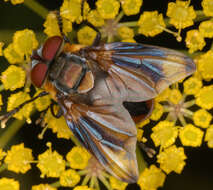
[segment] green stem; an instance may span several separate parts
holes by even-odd
[[[61,186],[60,182],[58,181],[55,182],[51,184],[52,187],[56,187],[57,188]]]
[[[71,135],[71,137],[70,137],[72,141],[73,141],[76,146],[82,146],[75,136]]]
[[[40,16],[45,19],[49,11],[44,7],[37,2],[38,1],[32,0],[25,0],[24,3],[24,5],[36,13]]]
[[[0,92],[4,90],[4,85],[2,83],[0,86]]]
[[[90,179],[90,177],[91,176],[87,175],[83,178],[85,179],[83,180],[81,185],[83,186],[87,184]]]
[[[0,168],[0,173],[3,172],[6,168],[7,170],[7,165],[6,164],[2,164]]]
[[[99,178],[100,180],[105,186],[108,190],[112,190],[112,189],[109,183],[105,178],[106,177],[100,176]]]
[[[14,120],[11,125],[10,125],[5,129],[6,131],[2,133],[2,135],[0,137],[0,148],[4,148],[4,147],[17,132],[24,124],[26,120]]]
[[[138,26],[138,21],[131,21],[129,22],[123,22],[118,24],[118,26],[125,26],[130,27],[134,27]]]

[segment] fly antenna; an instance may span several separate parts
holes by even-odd
[[[16,113],[27,104],[32,102],[38,98],[42,97],[49,94],[48,92],[42,91],[42,92],[38,94],[38,95],[34,97],[29,100],[28,100],[21,104],[17,107],[9,112],[8,112],[5,114],[1,116],[0,115],[1,126],[3,129],[6,125],[6,123],[10,117],[11,117]]]

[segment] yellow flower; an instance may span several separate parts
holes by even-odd
[[[45,21],[43,25],[45,29],[44,30],[44,31],[49,37],[54,36],[59,36],[61,35],[59,27],[57,18],[55,13],[54,12],[50,12],[47,16]],[[62,19],[63,29],[64,34],[68,34],[67,33],[72,31],[72,23],[71,21],[66,19]]]
[[[45,175],[48,177],[60,177],[60,176],[65,169],[65,161],[64,161],[62,156],[55,151],[53,153],[51,149],[48,149],[43,153],[38,156],[38,162],[37,166],[40,170],[41,172],[41,176],[42,178],[46,176]]]
[[[163,19],[163,15],[158,13],[157,11],[147,12],[149,11],[144,11],[144,12],[140,17],[138,22],[139,28],[139,33],[144,35],[148,37],[149,36],[153,37],[154,36],[162,32],[166,25],[165,24]]]
[[[168,21],[178,29],[186,28],[187,27],[193,25],[193,19],[197,18],[196,17],[196,14],[192,6],[189,6],[189,2],[187,1],[176,1],[175,3],[173,2],[168,3],[168,5],[167,16],[170,17],[170,21]]]
[[[151,121],[148,119],[145,120],[136,124],[137,128],[141,128],[149,123]]]
[[[82,28],[78,31],[77,35],[78,39],[78,40],[80,44],[88,45],[92,45],[93,42],[96,36],[96,34],[97,32],[91,28],[87,26],[86,26]]]
[[[159,145],[165,148],[173,144],[175,141],[178,134],[178,130],[177,127],[175,127],[173,122],[165,121],[160,121],[156,126],[152,128],[153,134],[152,132],[151,137],[154,142],[155,146],[159,146]]]
[[[37,48],[38,44],[38,42],[33,31],[28,29],[23,29],[25,30],[17,31],[16,31],[13,37],[13,46],[16,52],[21,55],[31,55],[33,50]]]
[[[60,16],[61,14],[62,18],[67,19],[71,22],[75,22],[80,23],[82,20],[83,19],[81,15],[81,2],[83,1],[79,0],[64,0],[64,1],[61,7],[60,8]],[[87,15],[89,11],[89,6],[87,2],[85,2],[84,5],[84,11],[83,16],[87,16]]]
[[[44,28],[44,33],[46,33],[49,37],[53,36],[57,36],[55,35],[59,36],[61,35],[60,32],[60,31],[58,23],[56,16],[56,14],[52,12],[50,12],[47,16],[45,21],[43,25],[45,29]]]
[[[125,26],[122,26],[118,28],[117,31],[118,34],[121,39],[132,39],[134,37],[134,33],[133,29],[130,28]]]
[[[20,189],[19,182],[14,180],[15,179],[11,179],[3,177],[3,178],[0,179],[0,189],[3,190],[18,190]]]
[[[122,8],[124,12],[127,16],[132,15],[138,14],[140,10],[141,6],[143,2],[143,0],[121,0],[121,2]]]
[[[156,121],[160,119],[163,114],[163,110],[164,110],[162,105],[158,103],[156,103],[154,107],[154,109],[150,117],[151,119]]]
[[[72,190],[92,190],[94,189],[87,187],[89,186],[77,186]]]
[[[8,89],[13,91],[14,90],[18,88],[20,88],[24,86],[25,82],[26,74],[24,70],[20,67],[19,67],[12,65],[10,66],[3,72],[2,72],[1,76],[1,80],[4,86],[5,90],[9,90]]]
[[[206,53],[202,54],[198,60],[198,70],[201,74],[204,79],[208,80],[213,78],[213,51],[211,50],[207,51]]]
[[[195,94],[193,95],[197,94],[200,90],[202,86],[202,81],[196,77],[191,77],[185,81],[184,84],[184,92],[188,95]]]
[[[48,107],[51,103],[51,100],[50,95],[46,95],[46,96],[41,97],[35,100],[34,102],[35,106],[38,110],[39,111],[43,111],[48,108]],[[42,90],[38,90],[35,94],[34,97],[38,95],[38,94],[42,92]]]
[[[184,153],[184,149],[181,147],[178,148],[174,145],[170,147],[165,149],[164,151],[160,152],[157,156],[157,162],[160,163],[160,168],[166,172],[168,174],[173,171],[174,171],[179,174],[182,172],[183,168],[185,165],[186,164],[184,160],[186,159],[186,157]]]
[[[171,89],[169,88],[167,88],[155,98],[155,102],[167,101],[170,95],[171,91]]]
[[[80,180],[80,176],[75,170],[69,169],[70,170],[63,171],[61,175],[60,176],[60,184],[65,187],[73,187],[77,185]]]
[[[157,190],[158,187],[162,187],[165,180],[166,176],[161,170],[154,165],[151,165],[150,168],[145,168],[145,169],[141,174],[137,183],[138,183],[141,188],[141,190]]]
[[[199,109],[201,110],[196,111],[193,116],[193,118],[195,125],[199,126],[203,128],[205,128],[209,127],[210,123],[212,119],[212,115],[210,113],[203,109]]]
[[[212,0],[203,0],[201,4],[203,8],[203,11],[206,16],[213,16],[213,5]]]
[[[88,21],[92,24],[97,27],[100,27],[104,25],[105,23],[104,19],[101,17],[97,10],[91,10],[88,15],[87,18]]]
[[[111,19],[115,18],[115,17],[118,13],[119,12],[120,4],[117,0],[99,0],[96,2],[97,10],[103,19]]]
[[[206,131],[205,140],[208,144],[208,147],[213,148],[213,125],[211,125]]]
[[[68,160],[71,168],[76,169],[84,169],[88,164],[88,160],[89,160],[91,156],[90,155],[83,147],[78,147],[76,146],[72,148],[70,152],[66,155],[66,159]]]
[[[22,143],[18,145],[13,145],[11,149],[7,153],[7,155],[5,159],[5,163],[7,164],[9,170],[13,171],[17,173],[26,173],[31,167],[30,162],[32,162],[33,161],[32,150],[28,148],[25,148],[23,143]]]
[[[207,20],[209,21],[204,21],[200,23],[199,28],[199,30],[202,36],[209,38],[212,38],[213,36],[213,21],[211,20]]]
[[[137,139],[138,141],[142,141],[143,137],[142,139],[144,131],[141,129],[137,129]]]
[[[70,139],[71,135],[72,137],[72,133],[71,131],[67,125],[65,120],[63,116],[59,118],[55,118],[51,113],[49,109],[45,116],[45,120],[43,121],[48,124],[48,128],[52,129],[53,133],[56,133],[58,138],[61,138]],[[57,111],[55,108],[55,113],[57,113]]]
[[[11,0],[11,2],[13,5],[20,4],[24,2],[24,0]]]
[[[21,91],[21,92],[16,93],[11,95],[8,99],[7,111],[10,111],[17,107],[21,104],[30,99],[30,97],[28,93],[24,92]],[[27,104],[15,114],[12,116],[20,120],[21,120],[25,117],[30,123],[30,115],[33,108],[33,103],[29,103]]]
[[[12,43],[7,46],[8,47],[3,50],[4,56],[8,61],[10,64],[20,63],[24,61],[24,57],[23,55],[19,55],[14,49],[14,47],[13,43]]]
[[[203,136],[203,131],[196,127],[195,127],[191,124],[187,124],[187,125],[180,129],[179,136],[181,141],[184,146],[191,146],[196,147],[201,145]]]
[[[32,190],[58,190],[56,188],[49,186],[51,185],[45,184],[39,184],[41,185],[36,185],[32,186]]]
[[[196,97],[196,104],[201,107],[205,109],[212,109],[213,107],[213,85],[209,85],[211,86],[206,86],[202,88],[199,92]]]
[[[189,49],[189,53],[192,53],[198,50],[202,50],[206,43],[205,42],[203,37],[199,31],[197,30],[190,30],[189,32],[188,30],[186,37],[185,42],[186,40],[186,45]]]
[[[181,100],[182,99],[182,95],[180,91],[177,89],[172,89],[170,92],[169,101],[174,104],[178,104]]]
[[[129,183],[123,182],[112,176],[111,175],[109,179],[110,183],[110,184],[113,190],[125,190],[125,189],[128,184]]]
[[[0,56],[3,56],[3,52],[2,47],[3,49],[4,43],[2,42],[0,42]]]
[[[137,42],[133,39],[135,38],[129,38],[121,40],[121,42],[127,42],[131,43],[135,43]]]

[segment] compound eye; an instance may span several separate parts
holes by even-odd
[[[53,60],[57,53],[60,49],[63,42],[63,39],[59,36],[55,36],[48,38],[44,44],[43,47],[42,52],[42,56],[44,60],[49,61]]]
[[[48,68],[49,67],[45,64],[41,62],[38,63],[32,68],[31,73],[31,80],[34,85],[39,88],[41,87],[45,79]]]

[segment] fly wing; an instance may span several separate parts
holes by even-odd
[[[123,106],[123,94],[124,88],[121,81],[119,82],[109,75],[104,78],[102,73],[101,75],[96,77],[94,88],[86,96],[86,100],[82,100],[82,97],[66,97],[62,96],[57,100],[64,111],[64,115],[68,125],[84,147],[90,151],[108,172],[122,180],[131,183],[136,182],[138,177],[138,169],[135,150],[136,150],[136,140],[137,131],[134,123],[128,111]]]
[[[128,92],[127,96],[125,100],[131,102],[145,101],[154,97],[161,92],[171,84],[182,79],[187,76],[191,74],[196,70],[195,65],[191,59],[183,54],[173,50],[168,49],[155,46],[152,46],[135,43],[125,43],[117,42],[115,43],[105,44],[101,46],[94,47],[90,47],[85,49],[87,59],[89,59],[98,65],[102,70],[107,71],[111,75],[117,75],[123,82]]]
[[[93,106],[89,106],[82,104],[75,104],[69,105],[64,104],[66,100],[59,103],[63,105],[62,107],[68,111],[65,115],[68,125],[84,147],[90,151],[108,172],[122,180],[131,183],[135,183],[138,178],[138,169],[135,150],[136,150],[136,129],[135,125],[128,112],[122,105],[111,105]]]

